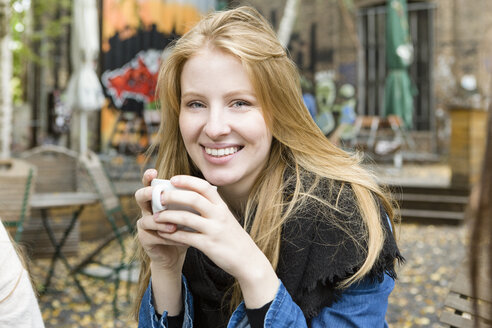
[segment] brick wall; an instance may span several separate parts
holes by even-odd
[[[337,72],[337,82],[350,82],[356,84],[355,68],[357,59],[356,34],[356,26],[352,20],[344,20],[344,14],[340,9],[337,0],[327,0],[323,1],[311,0],[299,1],[298,13],[289,47],[291,57],[296,61],[302,73],[312,78],[315,72],[333,70]],[[275,30],[278,30],[278,26],[283,15],[285,0],[264,1],[260,0],[241,0],[234,3],[244,5],[251,5],[260,11],[266,18],[270,20]]]
[[[477,79],[477,86],[480,93],[483,97],[489,96],[490,80],[492,68],[492,18],[489,14],[492,10],[492,2],[487,0],[436,0],[437,6],[436,14],[435,39],[436,52],[435,63],[435,80],[436,98],[438,104],[447,104],[461,100],[456,98],[459,81],[464,74],[473,74]],[[480,107],[486,108],[485,101]]]

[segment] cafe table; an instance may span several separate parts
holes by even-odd
[[[57,261],[61,260],[67,268],[70,273],[71,265],[63,254],[62,249],[70,233],[74,227],[82,211],[86,205],[97,203],[100,199],[98,193],[86,192],[57,192],[53,193],[32,193],[30,201],[30,206],[32,210],[40,210],[42,222],[50,241],[53,246],[55,251],[51,259],[49,270],[44,283],[41,293],[46,292],[51,283],[55,267]],[[48,213],[50,209],[55,209],[57,208],[68,208],[73,209],[72,217],[69,223],[63,232],[62,236],[58,241],[56,238],[50,222],[50,217]],[[75,283],[87,302],[91,301],[85,292],[76,276],[77,275],[71,275]]]

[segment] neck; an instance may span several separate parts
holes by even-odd
[[[239,216],[243,215],[245,210],[248,199],[249,194],[249,190],[236,190],[231,187],[219,187],[219,192],[221,196],[235,216]]]

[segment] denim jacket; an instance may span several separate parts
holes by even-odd
[[[394,287],[394,280],[386,274],[382,282],[364,280],[351,286],[344,291],[340,300],[336,302],[330,307],[323,308],[316,317],[311,320],[310,327],[357,328],[357,327],[384,328],[388,327],[385,318],[388,302],[388,298]],[[294,302],[284,286],[280,280],[280,285],[275,297],[265,317],[264,328],[293,327],[300,328],[308,326],[301,310]],[[139,315],[139,328],[165,328],[167,324],[167,311],[158,320],[153,303],[151,281],[142,300]],[[193,297],[188,287],[186,279],[183,275],[184,309],[184,317],[183,328],[193,328]],[[250,328],[243,301],[233,313],[228,324],[228,328]]]

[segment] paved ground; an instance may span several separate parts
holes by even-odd
[[[79,276],[80,280],[88,295],[92,300],[92,304],[87,304],[82,295],[75,285],[73,280],[69,278],[67,280],[68,272],[61,262],[58,262],[50,290],[39,298],[43,317],[46,327],[61,328],[76,328],[81,327],[85,328],[136,327],[136,323],[129,317],[130,303],[128,300],[125,288],[119,288],[119,296],[118,307],[122,314],[116,320],[114,317],[112,303],[114,292],[114,284],[95,279]],[[37,259],[31,263],[31,270],[35,283],[39,284],[44,281],[48,270],[49,261],[46,259]],[[90,242],[82,242],[80,245],[80,258],[85,252],[83,250],[91,249]],[[130,285],[129,295],[134,295],[136,290],[135,285]],[[75,263],[78,258],[70,257],[69,262]],[[127,244],[131,244],[132,240],[127,240]],[[115,251],[110,253],[116,254],[118,252],[116,248]]]
[[[400,238],[399,242],[401,250],[406,259],[406,263],[399,269],[399,277],[395,289],[390,297],[387,318],[390,327],[446,327],[439,324],[439,316],[442,310],[444,300],[448,292],[450,284],[458,267],[466,254],[465,244],[467,231],[465,226],[433,226],[402,224],[400,231]]]

